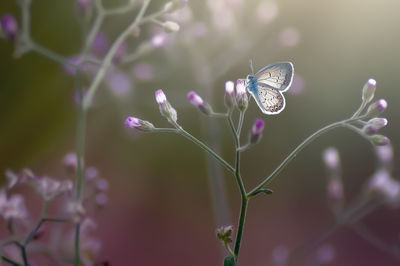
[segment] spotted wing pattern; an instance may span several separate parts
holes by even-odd
[[[259,107],[262,111],[263,113],[268,114],[277,114],[279,113],[284,109],[285,105],[285,100],[281,92],[272,88],[270,88],[266,86],[262,86],[258,85],[257,88],[255,97],[254,97]]]
[[[293,64],[289,62],[279,62],[267,66],[258,71],[255,75],[257,82],[268,86],[272,88],[283,92],[289,89],[293,79],[293,75],[294,71]]]

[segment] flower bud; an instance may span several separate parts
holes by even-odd
[[[393,147],[390,145],[386,145],[384,146],[376,146],[375,149],[376,154],[381,164],[387,166],[391,164],[392,164],[393,156]]]
[[[235,104],[235,93],[234,82],[232,81],[227,81],[225,84],[225,104],[227,108],[230,108],[234,106]]]
[[[387,108],[387,104],[386,100],[382,99],[379,100],[369,105],[368,109],[367,110],[365,115],[368,117],[375,117],[381,113]]]
[[[209,115],[213,112],[211,106],[203,101],[203,100],[196,92],[192,91],[187,94],[187,97],[191,104],[198,108],[200,111],[207,115]]]
[[[246,92],[245,83],[243,79],[239,79],[237,80],[236,89],[236,100],[239,110],[243,112],[244,111],[247,109],[248,105],[248,97]]]
[[[386,126],[388,122],[387,119],[383,118],[374,118],[370,120],[369,120],[366,125],[362,129],[365,134],[370,135],[376,134],[378,131],[380,129]]]
[[[169,122],[175,124],[177,120],[177,113],[175,109],[171,106],[162,90],[160,89],[155,92],[155,95],[156,101],[159,105],[160,113],[165,117],[166,117]]]
[[[265,124],[263,120],[261,119],[256,119],[253,124],[252,129],[251,127],[250,139],[250,143],[254,144],[258,142],[261,139]]]
[[[339,170],[340,170],[340,160],[338,152],[335,148],[331,147],[329,148],[327,148],[323,153],[323,160],[325,164],[329,171],[336,172]]]
[[[382,146],[386,145],[390,143],[390,139],[388,137],[378,134],[374,134],[376,135],[369,136],[368,139],[375,145]]]
[[[125,126],[147,132],[150,131],[154,130],[155,128],[153,124],[147,121],[134,117],[128,117],[125,121]]]
[[[400,202],[400,183],[396,180],[392,178],[387,170],[381,169],[376,172],[372,177],[369,182],[367,188],[367,192],[371,195],[377,194],[385,197],[388,203],[394,204]]]
[[[369,102],[374,98],[374,96],[376,88],[376,81],[373,79],[369,79],[365,84],[362,91],[362,99],[363,101],[368,103]]]
[[[168,32],[175,32],[179,31],[180,27],[176,22],[171,21],[167,21],[161,24],[164,29]]]
[[[232,240],[231,238],[233,233],[233,226],[229,225],[230,226],[223,226],[217,229],[217,236],[221,241],[225,243],[229,243],[233,241]]]
[[[3,33],[8,39],[13,40],[14,40],[16,35],[18,32],[18,23],[13,15],[9,14],[4,14],[0,19],[1,28]]]

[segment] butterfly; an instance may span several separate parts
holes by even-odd
[[[255,74],[253,68],[251,59],[250,62],[250,67],[253,73],[253,74],[248,75],[245,81],[245,85],[249,93],[251,94],[261,110],[265,114],[271,115],[278,114],[285,108],[285,99],[282,93],[288,90],[292,83],[294,72],[294,68],[292,62],[279,62],[268,65],[261,69]]]

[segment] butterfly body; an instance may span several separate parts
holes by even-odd
[[[286,91],[290,88],[293,78],[294,69],[292,63],[288,62],[279,62],[267,66],[258,71],[256,74],[248,75],[245,81],[245,84],[248,91],[253,97],[256,102],[263,113],[271,115],[280,113],[285,107],[285,99],[282,93]]]

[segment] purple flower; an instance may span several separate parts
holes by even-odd
[[[386,126],[388,122],[387,119],[383,118],[374,118],[370,120],[369,120],[366,125],[362,129],[365,134],[370,135],[376,134],[379,130],[380,129]]]
[[[63,193],[67,192],[72,191],[73,185],[71,181],[70,180],[60,181],[45,176],[40,179],[36,180],[35,185],[37,192],[42,195],[44,199],[49,200]]]
[[[129,75],[126,74],[122,72],[116,72],[118,73],[114,73],[110,74],[107,78],[107,81],[108,85],[113,93],[117,96],[124,96],[128,94],[131,90],[132,86],[132,82],[129,76]]]
[[[18,31],[18,23],[13,15],[9,14],[5,14],[1,17],[0,21],[2,30],[5,36],[11,40],[15,40],[14,39]]]
[[[156,103],[157,102],[159,106],[160,112],[163,116],[167,118],[167,119],[170,123],[175,124],[177,120],[177,113],[175,109],[171,106],[162,90],[160,89],[155,92]]]
[[[383,146],[376,146],[375,151],[380,162],[385,165],[389,165],[392,163],[393,157],[393,147],[390,145],[387,145]]]
[[[233,107],[235,104],[235,93],[234,82],[232,81],[227,81],[225,84],[225,105],[229,108]]]
[[[150,131],[154,130],[154,126],[150,122],[134,117],[127,117],[125,121],[125,126],[143,131]]]
[[[95,197],[95,201],[97,206],[102,207],[108,202],[108,198],[106,194],[102,193],[97,193]]]
[[[106,52],[109,45],[108,40],[104,33],[100,32],[96,35],[96,36],[93,43],[93,49],[94,53],[101,55],[105,53]]]
[[[97,190],[102,191],[106,191],[108,189],[109,185],[107,181],[107,180],[102,178],[102,179],[97,180],[96,182],[96,186]]]
[[[367,192],[380,195],[384,197],[388,200],[389,203],[398,203],[400,200],[400,184],[397,180],[393,179],[387,170],[383,169],[382,169],[380,170],[379,170],[374,174],[370,180],[367,188]]]
[[[368,117],[375,117],[387,109],[387,104],[386,100],[382,99],[379,100],[369,105],[368,109],[367,110],[365,115]]]
[[[212,110],[210,106],[206,103],[203,100],[196,92],[192,91],[187,94],[187,97],[191,104],[198,108],[200,111],[207,115],[210,115],[212,112]]]
[[[236,100],[239,110],[243,112],[244,111],[247,109],[248,105],[248,97],[246,91],[245,83],[243,79],[238,79],[236,85]]]
[[[264,121],[261,119],[256,119],[253,124],[252,129],[251,127],[250,139],[250,143],[256,143],[261,139],[262,135],[265,125]]]
[[[12,195],[8,200],[6,194],[4,190],[0,190],[0,216],[2,216],[5,220],[14,219],[26,219],[26,218],[28,214],[25,205],[23,196],[18,194]]]
[[[373,79],[369,79],[366,83],[363,88],[362,95],[362,100],[366,102],[370,102],[373,98],[375,93],[376,87],[376,81]]]
[[[85,178],[88,180],[92,180],[96,179],[99,175],[98,170],[96,167],[90,166],[92,167],[88,167],[85,172]]]

